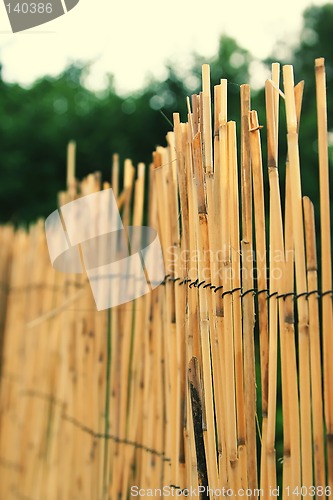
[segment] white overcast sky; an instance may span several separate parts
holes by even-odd
[[[224,33],[235,38],[240,45],[247,49],[260,60],[270,54],[277,40],[296,41],[302,22],[302,11],[311,4],[322,5],[325,1],[318,0],[281,0],[274,2],[267,0],[169,0],[165,2],[154,0],[83,0],[69,13],[47,24],[26,32],[11,34],[4,4],[0,1],[0,60],[3,65],[3,76],[5,80],[28,84],[36,78],[45,74],[57,75],[71,60],[93,61],[92,72],[89,83],[92,88],[103,88],[107,72],[114,74],[117,90],[128,92],[140,88],[149,74],[163,79],[165,61],[174,61],[181,67],[189,66],[191,53],[196,52],[208,58],[213,56],[217,49],[219,36]]]

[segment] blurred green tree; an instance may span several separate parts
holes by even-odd
[[[82,177],[93,170],[103,171],[104,178],[108,179],[112,152],[119,152],[121,159],[131,158],[136,165],[140,160],[149,163],[155,146],[165,144],[165,135],[172,127],[172,113],[178,111],[184,120],[187,114],[185,97],[195,92],[199,92],[201,65],[204,61],[202,57],[194,55],[192,85],[187,85],[183,78],[171,64],[167,67],[167,78],[163,81],[151,80],[142,91],[126,96],[117,95],[113,85],[113,78],[109,75],[109,85],[103,92],[95,93],[86,88],[84,82],[89,70],[89,65],[73,64],[67,68],[57,77],[44,76],[28,88],[6,83],[1,80],[0,109],[1,114],[0,133],[1,152],[0,173],[2,180],[0,187],[0,199],[1,203],[0,222],[10,221],[16,223],[32,221],[39,216],[46,216],[55,206],[57,192],[65,187],[66,169],[66,146],[70,139],[77,140],[77,176]],[[220,41],[218,55],[209,61],[212,69],[212,84],[218,83],[221,75],[233,82],[230,86],[230,110],[234,111],[239,108],[239,84],[248,80],[249,54],[231,38],[223,36]],[[193,87],[193,78],[197,85]]]
[[[211,67],[212,86],[219,83],[221,77],[228,79],[228,117],[240,122],[239,85],[250,81],[249,67],[254,58],[231,37],[224,35],[220,38],[217,54],[210,59],[194,54],[188,74],[169,63],[164,81],[153,79],[139,92],[126,96],[117,94],[113,84],[113,76],[109,75],[109,83],[106,90],[96,93],[85,87],[85,78],[89,71],[89,65],[72,64],[57,77],[44,76],[28,88],[4,82],[0,76],[0,142],[1,146],[0,165],[0,222],[11,221],[15,223],[28,222],[47,214],[56,207],[56,193],[65,187],[66,171],[66,144],[72,139],[77,141],[77,174],[80,178],[94,170],[101,170],[105,179],[109,179],[112,153],[118,152],[121,159],[131,158],[136,165],[139,161],[151,162],[151,154],[156,145],[165,144],[165,136],[171,125],[173,112],[180,112],[183,122],[187,114],[185,96],[200,92],[202,63],[207,62]],[[320,7],[312,7],[305,11],[303,26],[299,43],[290,49],[288,59],[279,62],[294,64],[296,79],[306,79],[300,134],[304,192],[314,200],[318,201],[318,185],[313,180],[317,170],[315,126],[316,118],[315,100],[314,59],[320,55],[326,58],[328,89],[333,83],[333,48],[329,37],[333,23],[333,5],[329,4]],[[258,110],[261,122],[265,126],[264,93],[260,91],[253,94],[252,107]],[[286,157],[286,146],[282,139],[280,155],[282,163]],[[333,105],[333,95],[330,91],[328,102],[330,111]],[[329,113],[329,127],[333,126],[332,119]]]
[[[283,53],[288,54],[280,59],[281,64],[290,64],[294,65],[295,83],[301,80],[305,80],[299,136],[301,145],[300,152],[300,157],[302,172],[303,193],[309,196],[313,202],[319,204],[318,155],[316,101],[315,66],[315,59],[321,57],[325,58],[327,84],[328,122],[330,145],[330,157],[333,158],[333,145],[332,136],[333,118],[332,114],[333,108],[333,48],[331,40],[333,21],[333,4],[327,4],[322,6],[312,6],[305,10],[303,17],[303,24],[297,45],[286,50],[286,42],[282,41],[277,47],[276,54]],[[286,158],[286,146],[285,137],[281,137],[280,148],[281,159]],[[276,60],[273,54],[268,63]],[[317,227],[319,227],[317,219]]]

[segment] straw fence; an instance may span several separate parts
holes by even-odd
[[[319,228],[315,228],[314,208],[309,198],[302,196],[298,134],[302,105],[303,81],[295,86],[292,66],[284,66],[281,86],[279,64],[273,64],[271,78],[266,83],[266,125],[263,131],[256,111],[251,110],[249,85],[241,85],[240,142],[236,137],[236,123],[227,119],[227,81],[222,79],[211,97],[209,66],[202,66],[203,91],[188,101],[188,122],[183,124],[175,113],[173,131],[167,134],[167,147],[157,147],[149,170],[141,163],[136,170],[129,159],[121,167],[116,155],[113,160],[111,183],[101,182],[100,174],[92,174],[79,183],[74,176],[74,144],[68,146],[68,190],[59,194],[59,206],[83,196],[112,187],[125,227],[147,225],[157,230],[163,250],[166,277],[161,285],[133,301],[98,312],[86,275],[55,272],[50,263],[43,220],[36,223],[28,230],[0,227],[0,331],[1,347],[0,440],[0,500],[124,500],[130,497],[184,496],[213,499],[222,496],[322,498],[330,495],[333,484],[333,337],[330,203],[325,70],[323,58],[315,60],[317,113],[318,165],[313,165],[313,177],[320,187]],[[279,133],[287,136],[288,151],[278,159]],[[276,455],[277,437],[283,432],[283,456]],[[262,165],[262,136],[268,151],[268,165]],[[269,192],[264,189],[263,170],[268,168]],[[279,124],[279,112],[284,106],[287,122]],[[279,169],[285,170],[285,185],[281,187]],[[317,265],[316,241],[320,241],[320,253]]]

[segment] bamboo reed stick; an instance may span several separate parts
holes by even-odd
[[[307,292],[307,287],[305,257],[303,216],[302,209],[301,186],[298,141],[298,127],[294,87],[293,72],[291,66],[284,66],[283,70],[287,123],[287,131],[288,151],[290,166],[292,193],[292,213],[295,254],[296,288],[298,295]],[[308,488],[312,485],[312,462],[311,429],[310,378],[310,371],[309,373],[310,362],[308,320],[308,308],[304,294],[297,299],[299,343],[299,348],[300,378],[301,382],[300,391],[301,448],[302,470],[302,485]]]
[[[256,385],[254,332],[255,320],[254,302],[252,293],[248,293],[242,298],[243,308],[243,322],[242,326],[244,343],[244,382],[246,424],[247,466],[248,486],[252,493],[250,498],[256,498],[255,490],[258,486],[257,460],[256,451],[257,447],[256,440]],[[242,239],[241,244],[242,266],[243,272],[242,276],[243,294],[254,288],[253,275],[253,242],[252,234],[253,230],[252,223],[252,177],[250,153],[249,121],[248,119],[250,108],[250,87],[247,85],[241,85],[241,188],[242,210]]]
[[[303,198],[305,226],[307,269],[309,297],[308,296],[309,307],[310,352],[311,360],[311,382],[312,404],[312,418],[314,459],[315,485],[325,488],[326,484],[325,475],[324,441],[323,416],[322,381],[320,337],[320,328],[318,302],[316,295],[318,289],[317,268],[316,238],[315,227],[314,208],[308,196]]]
[[[284,484],[290,487],[292,491],[299,487],[301,480],[301,460],[300,437],[299,404],[298,377],[295,332],[294,301],[293,296],[287,296],[285,300],[284,313],[284,325],[283,336],[285,336],[286,367],[288,371],[287,381],[285,380],[288,397],[290,434],[290,443],[286,442],[285,456],[286,466],[284,464]],[[294,249],[292,215],[292,196],[289,161],[287,160],[286,168],[285,209],[285,263],[284,286],[285,293],[291,293],[290,291],[294,290]]]
[[[323,58],[318,58],[315,62],[317,106],[318,138],[319,175],[320,193],[320,227],[321,249],[321,291],[325,292],[332,289],[332,264],[331,241],[330,208],[330,193],[328,157],[327,120],[326,85],[325,62]],[[324,386],[326,433],[328,460],[328,485],[332,488],[333,484],[333,393],[331,381],[332,379],[332,369],[330,361],[330,354],[333,349],[333,344],[331,332],[331,327],[333,320],[332,301],[329,295],[324,295],[322,299],[323,349],[324,373]]]
[[[237,439],[238,449],[240,487],[247,490],[246,437],[245,409],[244,402],[244,384],[243,361],[242,329],[241,306],[241,299],[240,290],[232,295],[234,347],[234,357],[236,384]],[[230,191],[230,230],[231,260],[232,262],[231,289],[237,289],[241,289],[240,250],[239,223],[238,177],[237,155],[236,144],[236,122],[228,122],[228,144]]]
[[[204,391],[204,421],[203,425],[208,474],[208,478],[213,490],[217,489],[218,481],[217,459],[216,454],[215,431],[212,378],[211,361],[211,329],[209,321],[211,308],[206,289],[199,288],[199,307],[200,335],[202,362],[202,375]],[[198,267],[198,275],[200,280],[206,277],[210,282],[210,264],[206,252],[209,248],[208,220],[207,211],[203,180],[203,161],[201,147],[200,132],[193,141],[194,159],[194,176],[196,183],[197,193],[197,236],[196,247],[199,256]]]
[[[266,238],[265,219],[264,196],[261,149],[259,131],[251,125],[251,111],[249,117],[250,146],[251,156],[253,187],[254,211],[255,243],[257,278],[257,285],[259,290],[267,290]],[[268,462],[266,462],[266,457],[269,453],[267,440],[268,408],[268,381],[269,377],[268,372],[269,353],[268,332],[268,312],[267,301],[263,292],[258,297],[258,303],[260,351],[261,387],[262,409],[262,437],[261,470],[261,487],[266,497],[268,490]]]

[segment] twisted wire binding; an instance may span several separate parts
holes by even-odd
[[[15,470],[18,472],[21,472],[22,468],[22,467],[20,464],[12,462],[6,459],[0,457],[0,466],[6,468],[6,469]]]
[[[66,404],[64,402],[57,399],[53,396],[39,391],[33,390],[26,390],[21,393],[25,396],[38,398],[48,402],[53,405],[61,407],[63,411],[61,416],[63,420],[68,422],[75,426],[75,427],[88,434],[95,439],[111,440],[117,443],[132,446],[136,449],[140,449],[155,456],[161,457],[164,462],[169,462],[172,460],[170,458],[166,457],[164,452],[160,452],[147,446],[125,438],[121,438],[117,436],[110,434],[97,432],[85,425],[75,418],[69,415],[65,412],[65,408]]]
[[[269,293],[269,289],[264,289],[260,290],[255,288],[251,288],[245,291],[240,287],[236,287],[236,288],[222,292],[221,297],[222,298],[229,294],[233,295],[236,292],[240,292],[240,297],[243,298],[250,293],[254,296],[258,296],[265,293],[267,299],[273,298],[286,300],[286,298],[291,297],[296,300],[302,297],[308,298],[312,295],[316,295],[316,298],[319,299],[330,294],[333,298],[333,290],[329,290],[322,292],[319,290],[313,290],[297,294],[296,292],[288,292],[280,295],[277,291]],[[223,285],[218,286],[212,285],[212,283],[205,280],[200,281],[199,278],[193,280],[186,278],[173,277],[170,275],[166,275],[163,282],[160,284],[165,286],[169,282],[174,282],[180,281],[177,285],[188,285],[189,289],[199,288],[203,285],[204,290],[208,287],[216,293],[224,288]]]
[[[141,449],[151,454],[162,458],[166,462],[170,462],[171,460],[170,458],[166,457],[164,452],[160,452],[144,445],[124,438],[120,438],[116,436],[110,434],[100,433],[94,431],[80,422],[76,419],[64,413],[62,416],[63,420],[72,423],[76,427],[96,439],[111,440],[115,442],[115,443],[124,444],[132,446],[136,449]]]
[[[316,295],[316,299],[320,299],[330,294],[333,298],[333,290],[319,291],[321,290],[313,290],[297,294],[296,292],[288,292],[280,295],[277,291],[270,293],[268,289],[264,289],[260,290],[255,288],[244,290],[239,287],[233,289],[224,291],[220,297],[223,298],[230,293],[232,295],[239,290],[241,299],[250,293],[254,296],[258,296],[265,293],[267,295],[267,299],[275,298],[284,300],[289,297],[291,297],[296,300],[302,297],[308,298],[312,295]],[[83,288],[90,282],[87,280],[83,282],[67,281],[61,286],[44,284],[32,284],[25,286],[11,286],[4,282],[0,282],[0,288],[6,293],[13,292],[11,291],[19,292],[48,289],[48,290],[59,291],[65,290],[69,286],[73,286],[76,288]],[[216,293],[224,288],[224,285],[217,286],[205,280],[200,281],[199,277],[193,280],[188,278],[174,277],[170,275],[166,275],[160,284],[165,286],[167,282],[178,283],[179,286],[187,284],[190,289],[202,287],[204,289],[208,288]],[[157,285],[153,282],[147,282],[152,285]],[[133,275],[134,280],[138,278]],[[125,276],[129,279],[132,276]],[[103,276],[104,280],[108,276]]]
[[[68,286],[72,286],[76,288],[83,288],[90,281],[86,280],[85,282],[65,281],[62,286],[42,283],[38,283],[25,285],[21,286],[10,286],[9,284],[4,282],[0,282],[0,288],[4,293],[17,292],[28,292],[34,290],[40,290],[59,291],[64,291]]]

